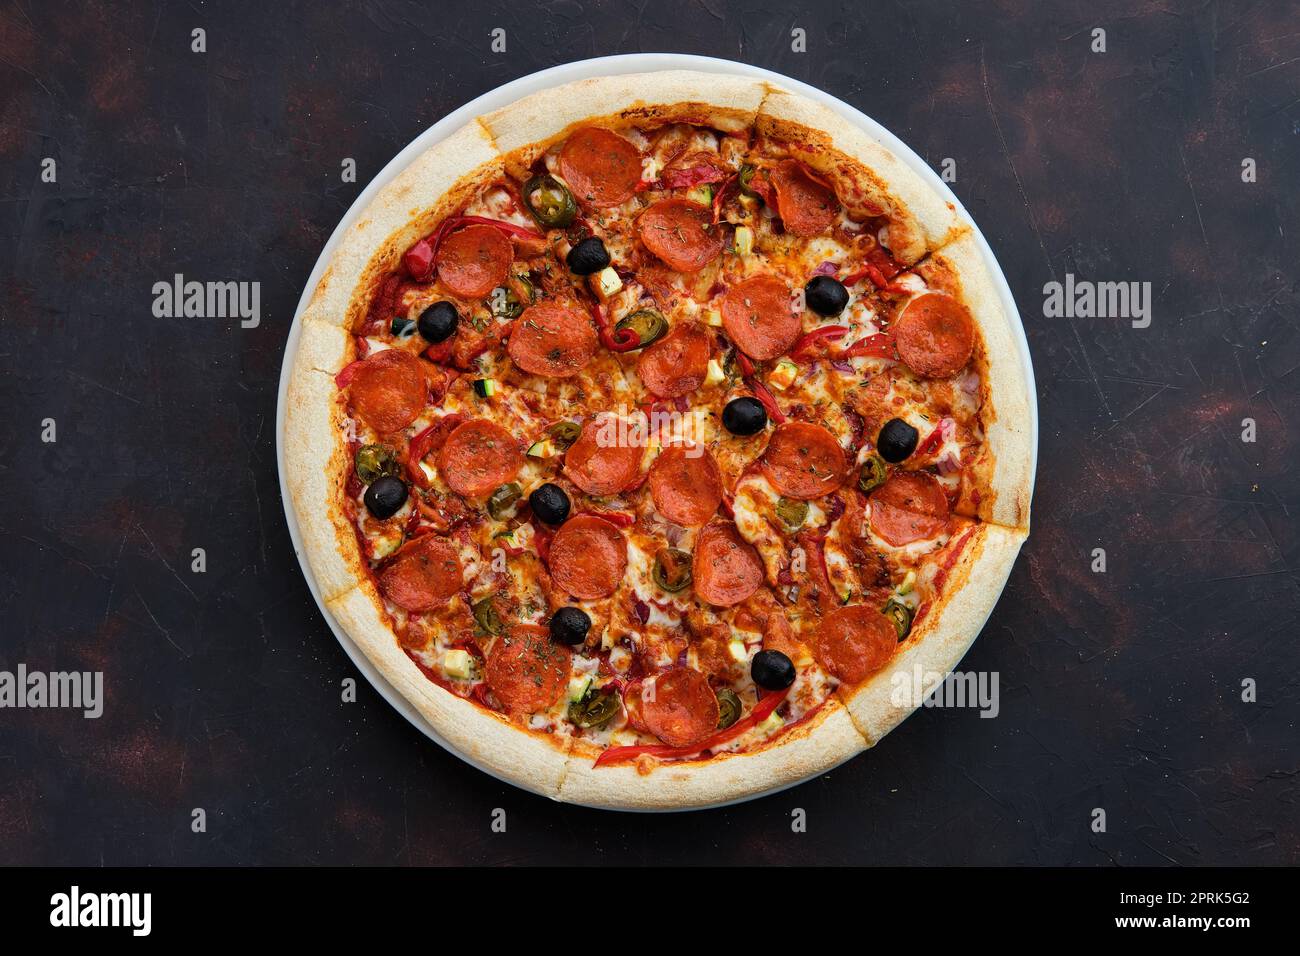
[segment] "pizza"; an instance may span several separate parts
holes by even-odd
[[[829,109],[761,80],[713,74],[662,72],[584,80],[538,93],[476,120],[425,151],[383,189],[350,226],[304,310],[287,393],[284,441],[287,492],[302,532],[304,555],[330,614],[450,747],[486,771],[551,798],[603,807],[657,809],[708,806],[785,786],[826,770],[875,744],[918,704],[897,694],[897,675],[949,673],[983,626],[1027,534],[1034,454],[1028,382],[1013,331],[970,223],[939,192],[870,136]]]

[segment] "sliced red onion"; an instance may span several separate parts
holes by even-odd
[[[979,377],[974,371],[968,371],[959,379],[958,384],[959,389],[964,393],[968,395],[974,395],[978,393],[979,387]]]
[[[854,369],[850,361],[846,359],[830,359],[829,363],[831,367],[840,372],[852,374]]]
[[[951,441],[955,436],[955,421],[949,417],[944,417],[939,424],[940,434],[942,441]]]
[[[674,401],[674,405],[677,412],[684,413],[690,409],[690,402],[686,396],[679,396]]]
[[[812,275],[817,275],[834,276],[838,269],[837,264],[829,260],[821,263],[813,270]]]
[[[960,461],[954,453],[949,452],[940,458],[936,465],[939,474],[946,476],[954,474],[961,470],[961,466]]]
[[[650,617],[650,607],[638,597],[633,597],[633,611],[638,621],[641,625],[645,625],[648,621]]]
[[[835,494],[831,494],[826,498],[827,506],[826,511],[828,523],[832,523],[842,516],[845,510],[845,503],[841,497]]]
[[[675,547],[680,541],[684,533],[685,529],[677,525],[671,523],[666,525],[665,536],[670,545]]]

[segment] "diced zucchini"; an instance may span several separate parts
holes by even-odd
[[[707,309],[705,312],[705,318],[708,325],[715,327],[722,327],[723,323],[722,317],[719,310],[715,309]]]
[[[783,718],[774,711],[757,726],[759,733],[765,736],[775,732],[783,727],[785,722]]]
[[[533,443],[527,450],[527,456],[537,458],[549,458],[554,456],[559,453],[559,449],[555,445],[550,439],[544,439]]]
[[[744,642],[737,640],[733,640],[729,642],[728,649],[731,656],[737,663],[746,663],[749,659],[748,651]]]
[[[784,390],[792,384],[798,372],[798,366],[789,360],[782,359],[776,365],[768,377],[767,381],[769,385],[780,390]]]
[[[473,672],[473,661],[469,652],[463,649],[453,649],[446,652],[443,659],[443,669],[449,676],[459,679],[467,679],[471,677]]]
[[[735,229],[734,238],[734,250],[737,255],[744,256],[751,254],[753,250],[753,230],[746,226],[739,226]]]
[[[589,284],[594,294],[599,298],[602,303],[616,295],[623,287],[623,282],[612,266],[607,266],[589,278]]]
[[[711,206],[714,198],[713,186],[709,184],[703,184],[693,187],[688,191],[687,198],[692,201],[707,206]]]
[[[708,359],[706,377],[704,381],[704,386],[714,386],[722,384],[725,380],[725,373],[722,368],[720,363],[715,359]]]
[[[910,593],[915,583],[916,578],[915,571],[909,569],[906,574],[903,581],[898,585],[897,592],[902,595]]]
[[[592,679],[590,675],[579,675],[570,678],[568,686],[568,699],[575,702],[581,700],[592,683]]]
[[[478,379],[473,382],[473,388],[474,392],[478,397],[486,399],[495,394],[497,389],[497,385],[493,379]]]

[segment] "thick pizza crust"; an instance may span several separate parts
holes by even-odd
[[[340,439],[343,414],[332,372],[312,367],[310,351],[300,353],[288,386],[286,401],[286,419],[283,443],[287,490],[298,519],[303,549],[322,598],[327,600],[353,589],[364,574],[360,548],[340,502],[347,473],[346,451]],[[319,343],[319,337],[304,331],[304,342]]]
[[[666,71],[584,79],[534,93],[486,116],[481,121],[502,153],[511,154],[525,166],[576,127],[587,125],[655,125],[678,122],[690,122],[726,131],[740,131],[750,126],[769,88],[765,83],[751,78],[691,71]]]
[[[831,698],[804,724],[798,725],[775,742],[741,754],[718,756],[706,761],[658,764],[649,774],[640,774],[633,763],[594,768],[592,755],[572,752],[559,794],[561,800],[614,809],[655,810],[697,808],[741,799],[794,783],[832,769],[868,747],[867,741],[855,728],[844,708]]]
[[[967,228],[953,207],[917,173],[859,127],[826,106],[773,86],[757,114],[755,125],[758,133],[791,143],[802,162],[833,180],[837,192],[852,212],[864,200],[886,210],[890,216],[888,243],[893,258],[904,264],[914,263],[927,253],[947,243]]]
[[[1012,317],[1006,314],[980,246],[969,233],[942,248],[916,267],[916,271],[931,286],[958,296],[968,307],[980,331],[982,345],[974,360],[983,373],[982,392],[986,435],[980,458],[971,464],[980,500],[973,500],[968,489],[957,504],[955,511],[1006,526],[1025,529],[1029,528],[1034,450],[1028,384],[1015,335]]]
[[[924,674],[947,675],[957,665],[980,632],[999,597],[1027,532],[986,524],[974,526],[974,535],[949,573],[937,604],[929,609],[913,631],[903,649],[892,658],[888,666],[855,688],[840,688],[840,693],[857,728],[873,746],[915,710],[919,701],[895,698],[899,682],[911,688],[916,667]]]
[[[565,774],[567,739],[543,737],[510,724],[506,719],[455,695],[429,680],[399,647],[385,615],[380,611],[380,599],[368,582],[327,603],[330,612],[391,685],[416,708],[442,738],[459,753],[499,777],[544,796],[555,799]]]

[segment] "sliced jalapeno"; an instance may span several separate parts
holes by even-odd
[[[716,728],[720,730],[732,726],[739,718],[742,711],[742,705],[738,696],[730,688],[723,688],[716,691],[716,695],[719,708],[719,717]]]
[[[576,441],[581,433],[581,427],[578,423],[570,421],[561,421],[550,426],[547,430],[547,435],[555,446],[561,450],[566,449]]]
[[[486,303],[494,317],[507,320],[516,318],[523,311],[524,306],[516,292],[508,286],[500,286],[493,290]]]
[[[753,191],[750,184],[756,171],[755,166],[746,164],[741,167],[738,178],[739,187],[744,194],[750,196],[757,196],[757,193]]]
[[[499,635],[502,630],[502,622],[492,596],[488,596],[472,604],[472,613],[477,626],[485,633],[491,635]]]
[[[692,581],[691,563],[691,555],[684,551],[672,548],[664,548],[657,553],[652,574],[655,583],[662,589],[671,593],[681,591]]]
[[[545,173],[533,177],[525,184],[522,194],[525,203],[534,217],[539,223],[548,228],[564,228],[570,225],[577,216],[577,207],[573,195],[567,187],[552,175]]]
[[[786,530],[791,533],[799,530],[806,521],[809,511],[809,506],[807,501],[792,499],[781,496],[776,505],[776,515]]]
[[[590,728],[602,725],[618,714],[620,707],[619,695],[612,691],[598,691],[593,688],[588,690],[581,699],[570,703],[567,714],[570,721],[580,728]]]
[[[487,504],[487,509],[491,517],[495,519],[501,519],[507,516],[523,493],[519,484],[511,482],[496,489],[489,498]]]
[[[402,467],[395,450],[385,445],[372,444],[363,446],[355,453],[355,467],[357,475],[361,482],[368,485],[383,477],[393,477],[400,476]]]
[[[618,321],[615,326],[616,338],[618,333],[628,328],[638,335],[638,349],[649,345],[663,336],[668,330],[668,322],[658,311],[651,309],[640,309],[629,314]]]
[[[882,609],[882,613],[891,620],[896,630],[899,642],[903,641],[909,633],[913,617],[913,610],[906,604],[896,599],[891,597]]]
[[[884,483],[887,477],[887,467],[883,458],[876,454],[872,453],[863,464],[860,471],[858,482],[859,489],[864,493],[869,493]]]

